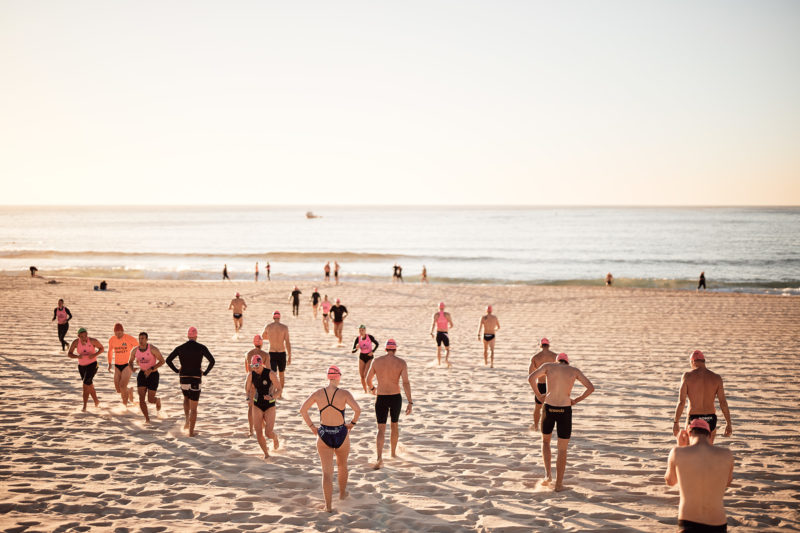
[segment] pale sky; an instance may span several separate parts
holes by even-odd
[[[256,204],[279,205],[473,204],[490,205],[800,205],[800,2],[792,1],[463,1],[342,2],[56,1],[0,1],[0,204]]]

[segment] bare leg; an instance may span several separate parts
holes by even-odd
[[[322,485],[326,511],[332,512],[332,492],[333,464],[334,450],[325,445],[323,441],[318,438],[317,443],[317,448],[321,463],[322,469]]]
[[[438,345],[437,343],[437,365],[441,365],[441,345]]]
[[[252,399],[251,401],[248,397],[248,422],[249,428],[248,433],[248,437],[253,435],[253,422],[252,403]]]
[[[148,408],[146,402],[147,387],[138,387],[137,389],[139,397],[139,405],[142,412],[145,418],[145,422],[149,423],[150,419],[149,418]]]
[[[118,393],[122,393],[122,390],[120,388],[121,373],[115,366],[114,371],[114,383],[115,391]],[[126,403],[127,398],[123,397],[123,403]]]
[[[487,365],[488,365],[488,343],[485,339],[483,342],[484,350],[483,357],[484,355],[484,364]]]
[[[96,407],[99,406],[99,401],[93,384],[86,387],[88,387],[88,391],[92,398]]]
[[[188,429],[189,427],[190,409],[190,400],[186,397],[184,395],[183,408],[184,408],[185,420],[184,429]]]
[[[543,481],[543,485],[549,485],[552,480],[551,465],[551,451],[550,446],[551,438],[551,434],[542,434],[542,454],[545,471],[545,477]]]
[[[555,491],[559,491],[564,490],[563,481],[565,471],[567,456],[567,450],[569,439],[563,439],[559,438],[558,441],[557,472]]]
[[[339,499],[345,499],[348,495],[346,488],[349,476],[348,465],[348,458],[350,447],[349,435],[345,440],[341,447],[335,450],[337,466],[339,493]]]
[[[367,392],[367,386],[365,378],[367,370],[367,366],[365,362],[359,358],[359,373],[361,381],[362,387],[365,393]]]
[[[264,414],[263,421],[264,419],[264,427],[265,437],[273,439],[273,447],[276,451],[279,447],[279,441],[277,433],[274,430],[274,426],[276,418],[276,408],[273,407],[268,409]]]
[[[495,339],[492,339],[489,344],[491,355],[491,363],[490,368],[493,368],[494,359],[494,355]]]
[[[391,445],[391,457],[396,457],[396,450],[399,439],[399,423],[392,422],[390,427],[391,429],[390,441]]]
[[[266,441],[263,430],[263,421],[265,413],[253,405],[249,408],[253,413],[253,418],[256,431],[256,436],[258,443],[264,454],[264,459],[268,459],[269,457]]]
[[[377,461],[374,468],[377,469],[381,468],[383,464],[382,458],[382,454],[385,441],[386,423],[382,424],[378,424],[378,430],[377,434],[376,439]]]
[[[194,401],[190,400],[189,413],[189,436],[194,436],[195,432],[194,431],[197,417],[198,401]]]
[[[156,406],[157,411],[161,411],[161,400],[156,395],[156,391],[154,390],[148,390],[148,403],[155,404]]]
[[[278,398],[281,398],[285,387],[285,373],[283,372],[279,372],[279,378],[281,385],[281,390],[279,395]]]
[[[541,414],[542,404],[536,403],[535,406],[533,414],[534,425],[534,429],[538,431],[539,429],[539,424],[541,416]]]
[[[451,362],[450,364],[449,359],[450,350],[449,346],[446,346],[445,349],[446,350],[445,357],[445,362],[448,368],[452,367],[451,366]]]
[[[709,438],[709,442],[712,444],[713,444],[715,439],[716,433],[716,427],[711,433]]]
[[[133,395],[132,388],[129,388],[129,383],[132,373],[132,368],[128,365],[120,374],[120,388],[118,392],[121,394],[123,404],[127,406],[128,401],[132,401]]]
[[[89,386],[84,384],[83,387],[82,391],[83,405],[83,411],[87,411],[87,406],[89,395]]]

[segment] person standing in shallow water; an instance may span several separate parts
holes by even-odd
[[[702,290],[706,290],[706,281],[704,271],[700,274],[697,290],[698,292],[702,286]]]
[[[222,276],[222,280],[230,280],[228,273],[227,266],[227,264],[225,264],[223,269]]]
[[[328,386],[317,390],[307,398],[300,409],[300,413],[312,433],[318,437],[316,444],[321,463],[323,476],[322,485],[326,511],[332,512],[333,472],[333,463],[335,455],[338,471],[339,499],[345,499],[348,495],[346,489],[348,478],[348,467],[347,463],[350,449],[349,435],[360,417],[361,409],[350,392],[339,388],[341,373],[337,366],[331,366],[327,371]],[[307,411],[316,404],[319,409],[320,415],[320,427],[316,428]],[[355,412],[349,424],[345,421],[345,409],[349,406]]]

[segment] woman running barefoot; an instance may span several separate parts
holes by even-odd
[[[96,394],[93,383],[93,379],[97,372],[98,367],[97,362],[97,356],[104,352],[104,347],[100,342],[93,338],[88,337],[88,333],[86,328],[81,327],[78,331],[78,338],[73,341],[70,347],[67,355],[71,358],[78,359],[78,368],[83,384],[83,411],[86,411],[89,395],[93,399],[96,407],[100,405]]]
[[[327,294],[325,294],[323,300],[321,304],[322,310],[322,321],[325,332],[327,335],[329,332],[329,313],[332,305],[328,298]]]
[[[278,449],[279,445],[278,437],[274,430],[274,426],[276,414],[276,404],[275,400],[280,390],[280,384],[277,374],[271,370],[264,368],[262,356],[254,353],[250,362],[251,372],[246,381],[246,389],[251,400],[250,408],[252,416],[253,425],[259,445],[264,453],[264,458],[268,460],[269,456],[267,448],[266,437],[272,438],[274,449]]]
[[[317,390],[308,397],[301,407],[301,414],[311,431],[317,436],[317,450],[320,457],[323,475],[322,484],[326,511],[332,512],[333,468],[334,454],[338,468],[339,499],[344,499],[347,495],[346,487],[348,478],[347,460],[350,448],[349,433],[355,425],[360,415],[361,410],[350,392],[338,387],[341,377],[341,373],[337,366],[331,366],[327,372],[328,386]],[[315,427],[307,411],[315,404],[319,407],[320,415],[320,428]],[[349,424],[345,424],[344,411],[349,405],[354,413]]]

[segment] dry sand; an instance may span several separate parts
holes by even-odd
[[[338,348],[310,313],[310,283],[301,284],[304,299],[300,318],[293,318],[287,301],[291,283],[113,281],[109,292],[93,292],[91,280],[70,279],[56,285],[20,277],[0,277],[0,444],[0,529],[10,531],[123,530],[164,531],[318,530],[501,531],[669,531],[676,522],[678,495],[663,482],[679,381],[691,349],[700,348],[707,354],[709,368],[723,375],[734,423],[734,436],[716,442],[731,447],[736,458],[734,481],[725,498],[729,523],[736,531],[797,530],[800,526],[800,368],[800,299],[793,297],[612,288],[347,283],[319,288],[333,299],[340,297],[351,313],[345,324],[345,348]],[[143,329],[165,354],[184,340],[187,327],[195,324],[218,364],[204,382],[195,439],[185,436],[177,376],[164,367],[159,390],[165,409],[146,427],[137,404],[123,410],[104,365],[94,380],[102,406],[81,414],[81,386],[75,362],[61,353],[51,312],[61,296],[73,313],[69,339],[83,326],[106,346],[115,322],[121,321],[132,335]],[[594,382],[596,392],[576,408],[564,492],[556,493],[537,484],[542,475],[540,437],[529,430],[534,397],[526,382],[527,366],[540,336],[545,336]],[[325,368],[334,362],[344,371],[342,386],[353,391],[364,412],[351,437],[349,500],[334,500],[335,514],[322,513],[321,477],[314,441],[297,411],[302,400],[324,381]],[[348,349],[362,321],[381,343],[394,336],[409,367],[416,410],[401,419],[400,459],[387,459],[383,470],[373,471],[375,429],[373,400],[360,392],[356,358]],[[248,438],[242,364],[243,355],[274,309],[281,309],[294,343],[293,363],[287,370],[287,397],[279,403],[276,426],[283,443],[266,464],[254,438]],[[456,324],[451,333],[453,369],[436,368],[434,343],[427,332],[438,301],[445,300]],[[483,307],[492,302],[500,321],[495,369],[484,368],[476,331]],[[238,289],[248,303],[242,340],[235,342],[228,303]]]

